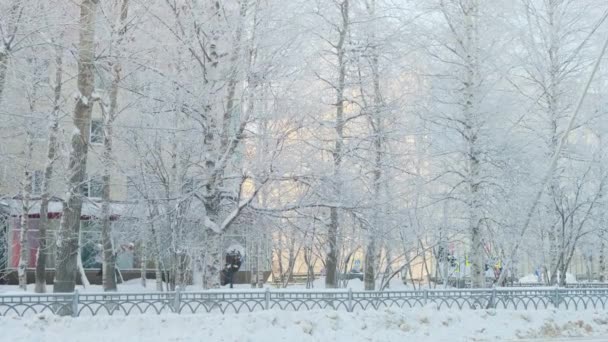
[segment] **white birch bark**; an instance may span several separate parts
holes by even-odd
[[[64,205],[57,245],[56,271],[54,286],[54,292],[74,292],[76,277],[79,250],[80,222],[82,207],[83,195],[81,185],[85,180],[88,150],[89,133],[93,101],[92,96],[94,85],[94,75],[93,70],[94,66],[95,16],[98,0],[82,0],[80,5],[79,42],[79,48],[78,88],[79,94],[73,115],[75,130],[72,134],[68,174],[69,180],[67,198]]]
[[[18,269],[19,285],[21,289],[27,290],[27,268],[29,261],[29,254],[30,250],[29,243],[29,229],[30,222],[29,218],[30,212],[30,201],[32,194],[32,177],[31,171],[33,159],[34,147],[34,133],[29,125],[30,123],[26,121],[25,133],[26,137],[25,141],[24,162],[24,174],[22,192],[22,205],[21,220],[20,243],[20,255]],[[34,71],[34,78],[31,91],[27,94],[29,105],[29,111],[34,114],[37,107],[39,82],[41,75],[41,71],[35,58],[32,64]]]
[[[54,169],[54,164],[57,158],[56,153],[58,146],[57,138],[59,129],[59,115],[61,103],[63,64],[63,49],[60,42],[56,45],[55,54],[55,67],[56,69],[54,83],[53,109],[50,116],[47,149],[47,156],[44,171],[44,178],[41,185],[42,189],[40,209],[39,236],[39,250],[37,255],[36,270],[36,277],[35,293],[46,293],[46,279],[47,243],[47,232],[49,228],[48,208],[50,197],[50,187]]]
[[[470,238],[471,283],[473,287],[485,287],[484,261],[481,226],[483,216],[481,212],[480,183],[480,157],[481,159],[478,143],[479,120],[478,104],[480,100],[478,94],[480,84],[478,27],[479,5],[478,0],[468,0],[463,3],[462,9],[464,18],[464,36],[463,49],[465,69],[463,77],[462,108],[465,123],[464,132],[467,149],[467,192],[468,226]]]
[[[83,288],[85,288],[90,287],[90,283],[86,274],[82,261],[82,257],[81,253],[82,249],[78,247],[77,258],[77,265],[78,275],[80,278]],[[78,242],[78,246],[82,246],[81,241],[82,236],[80,233],[79,235]]]
[[[29,218],[30,200],[32,188],[32,176],[29,170],[29,162],[27,162],[25,167],[22,192],[22,203],[20,223],[20,250],[18,268],[19,289],[27,290],[27,269],[29,258],[30,247],[29,246]],[[33,144],[31,135],[28,131],[26,146],[27,161],[31,160],[33,149]]]
[[[364,286],[365,290],[375,290],[375,283],[376,273],[375,266],[377,263],[377,240],[379,237],[381,222],[380,223],[381,201],[381,182],[383,175],[383,166],[384,162],[383,153],[384,125],[382,115],[383,101],[380,86],[380,74],[379,57],[377,37],[376,10],[376,0],[371,0],[366,3],[369,16],[373,22],[370,29],[369,47],[371,56],[369,63],[371,68],[373,88],[373,102],[371,109],[369,120],[371,129],[373,144],[373,156],[374,162],[372,176],[372,197],[376,203],[372,216],[371,225],[368,229],[368,242],[365,257]]]
[[[2,103],[5,85],[8,66],[8,51],[6,51],[6,47],[0,45],[0,103]]]
[[[10,7],[10,11],[8,15],[8,24],[6,28],[7,31],[0,35],[0,105],[3,101],[4,89],[5,89],[10,56],[13,49],[13,45],[18,31],[23,12],[22,4],[20,0],[13,0]]]
[[[335,194],[338,200],[341,198],[342,176],[341,170],[343,161],[344,145],[344,116],[345,100],[344,96],[346,88],[346,45],[348,36],[350,20],[350,0],[343,0],[339,4],[341,22],[338,25],[338,31],[339,35],[335,50],[337,57],[337,67],[338,71],[337,84],[335,88],[336,92],[336,107],[335,122],[334,126],[335,134],[334,148],[332,154],[334,171],[332,176],[335,188]],[[330,219],[328,225],[328,251],[325,263],[326,271],[325,288],[336,288],[339,286],[338,253],[338,244],[340,221],[338,207],[332,206],[330,209]]]
[[[113,156],[113,145],[114,133],[113,128],[114,122],[118,114],[118,94],[121,81],[123,45],[124,37],[127,30],[127,19],[129,4],[129,0],[122,0],[116,4],[116,9],[118,13],[116,23],[113,25],[110,52],[112,55],[109,65],[112,75],[112,79],[109,92],[109,108],[105,109],[105,104],[101,103],[104,127],[102,163],[103,163],[102,186],[102,234],[103,256],[103,278],[102,283],[104,291],[117,291],[115,274],[116,254],[114,250],[112,241],[111,194],[111,179]]]

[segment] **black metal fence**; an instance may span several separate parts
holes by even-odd
[[[122,293],[96,293],[0,295],[0,316],[25,316],[45,313],[76,316],[159,314],[167,313],[186,314],[211,313],[237,313],[270,310],[300,311],[326,309],[351,312],[365,310],[376,310],[386,308],[412,309],[432,304],[438,309],[494,309],[535,310],[555,308],[565,310],[606,309],[608,302],[608,288],[595,289],[587,288],[555,288],[538,289],[510,288],[491,289],[398,291],[300,291],[267,291],[189,292]]]

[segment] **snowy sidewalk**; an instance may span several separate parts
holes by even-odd
[[[436,310],[432,306],[420,309],[371,311],[350,313],[331,311],[294,312],[272,311],[234,315],[147,315],[124,317],[97,317],[65,318],[49,315],[42,315],[26,318],[0,318],[0,330],[4,336],[9,336],[11,342],[26,341],[69,342],[74,341],[101,342],[122,340],[154,342],[180,341],[184,342],[221,341],[257,342],[280,341],[298,342],[321,341],[449,341],[505,341],[522,340],[537,341],[544,340],[567,341],[582,337],[592,339],[578,339],[582,341],[597,341],[591,337],[608,336],[608,313],[591,311],[565,312],[552,310],[540,311],[479,310],[473,311]]]

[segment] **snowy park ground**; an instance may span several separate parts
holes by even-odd
[[[141,279],[134,279],[118,285],[118,291],[126,293],[141,292],[155,292],[155,288],[156,284],[154,279],[148,279],[145,287],[142,286]],[[24,291],[20,289],[17,285],[0,285],[0,294],[24,294]],[[395,278],[390,281],[390,290],[412,290],[412,287],[404,284],[400,279]],[[103,292],[101,285],[90,285],[86,287],[79,285],[75,288],[82,293],[98,293]],[[350,288],[354,291],[364,291],[364,283],[356,278],[348,282],[346,288]],[[318,278],[313,282],[314,288],[310,290],[318,291],[325,289],[325,278]],[[251,290],[251,284],[235,284],[232,290],[236,291],[243,290]],[[305,284],[289,284],[286,290],[306,290]],[[203,287],[199,284],[187,286],[186,291],[204,291]],[[263,288],[269,288],[273,290],[280,290],[270,283],[266,283]],[[34,284],[29,284],[26,292],[34,293]],[[224,291],[232,291],[228,286],[224,286],[219,290]],[[47,292],[53,292],[53,286],[47,284]]]
[[[120,317],[94,317],[66,318],[50,315],[40,315],[23,318],[0,318],[0,332],[12,342],[31,341],[65,342],[76,341],[98,342],[113,341],[181,341],[185,342],[220,341],[254,342],[283,341],[295,342],[300,341],[500,341],[536,340],[540,341],[563,340],[587,340],[608,341],[608,313],[597,311],[525,311],[491,310],[462,311],[446,310],[437,311],[432,305],[421,309],[411,310],[392,309],[351,313],[330,311],[291,312],[271,311],[233,315],[155,315]]]
[[[389,309],[349,312],[322,310],[293,312],[289,311],[270,310],[251,313],[227,314],[204,313],[195,315],[175,314],[119,316],[112,317],[104,316],[71,318],[51,315],[46,313],[24,317],[0,317],[0,330],[11,342],[24,341],[40,341],[57,342],[84,341],[88,342],[120,340],[137,341],[206,341],[264,342],[273,341],[453,341],[608,341],[608,311],[591,309],[582,311],[534,310],[475,310],[437,309],[434,303],[421,308]],[[141,285],[141,280],[137,279],[119,285],[119,293],[154,292],[155,281],[149,280],[145,289]],[[0,294],[24,294],[17,286],[0,286]],[[391,284],[391,290],[412,290],[396,278]],[[101,286],[92,285],[85,288],[77,287],[80,292],[102,292]],[[347,284],[354,291],[363,290],[363,283],[356,279]],[[316,279],[314,291],[324,290],[323,279]],[[250,285],[235,285],[234,291],[250,290]],[[305,290],[303,285],[291,285],[286,290]],[[185,290],[191,291],[202,291],[199,285],[192,285]],[[33,294],[33,284],[27,291]],[[225,286],[221,291],[232,291]],[[52,285],[47,290],[52,293]]]

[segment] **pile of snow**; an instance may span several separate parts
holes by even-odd
[[[42,315],[26,318],[0,318],[0,331],[12,341],[44,341],[49,342],[133,340],[142,341],[180,341],[184,342],[205,341],[288,341],[292,342],[305,341],[498,341],[522,339],[538,339],[543,341],[564,337],[608,337],[608,313],[589,311],[528,311],[488,310],[466,311],[445,310],[437,311],[435,307],[429,306],[421,309],[389,309],[382,311],[367,311],[351,313],[330,311],[293,312],[271,311],[233,315],[146,315],[123,317],[97,317],[65,318],[48,315]]]
[[[529,274],[525,276],[520,278],[519,279],[519,283],[538,283],[539,281],[537,276],[533,274]],[[566,283],[570,284],[578,282],[576,278],[573,274],[570,273],[566,273]],[[558,280],[559,278],[559,272],[558,274]]]
[[[532,274],[529,274],[525,276],[520,278],[519,279],[519,283],[523,283],[527,284],[534,283],[539,283],[539,279],[536,275]]]

